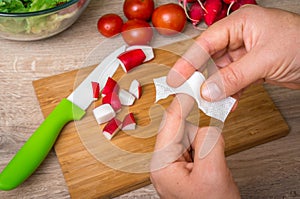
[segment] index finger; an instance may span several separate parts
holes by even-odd
[[[231,48],[232,47],[243,45],[242,34],[243,23],[241,17],[235,17],[237,13],[232,13],[231,15],[222,20],[215,23],[211,26],[198,37],[192,45],[174,65],[170,71],[167,77],[167,82],[170,86],[174,87],[178,87],[184,82],[197,70],[201,71],[206,63],[210,58],[210,56],[223,49],[227,48],[230,43]]]

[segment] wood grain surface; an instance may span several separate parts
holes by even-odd
[[[118,13],[124,18],[121,9],[122,1],[93,0],[78,21],[69,29],[58,35],[45,40],[33,42],[18,42],[0,39],[0,47],[1,51],[0,62],[0,171],[4,167],[44,119],[32,85],[32,81],[72,70],[81,68],[86,58],[96,45],[105,40],[96,30],[96,22],[102,14],[113,12]],[[271,97],[290,127],[290,133],[285,137],[227,157],[228,164],[238,185],[243,198],[300,198],[300,129],[300,91],[265,85]],[[52,151],[43,163],[33,175],[17,189],[8,192],[0,191],[0,198],[70,198],[69,192],[64,179],[61,169],[54,151]],[[268,7],[274,7],[300,13],[300,1],[286,0],[260,0],[258,4]],[[158,198],[153,186],[150,185],[117,197],[119,198]],[[200,33],[189,26],[184,33],[192,37]],[[160,4],[171,1],[157,0],[156,4]]]
[[[163,110],[172,102],[172,96],[155,104],[155,90],[152,79],[166,75],[170,67],[178,60],[178,55],[162,49],[154,49],[155,59],[126,74],[119,68],[113,77],[118,83],[121,88],[128,89],[131,81],[137,79],[143,85],[143,95],[132,107],[123,107],[121,112],[116,115],[121,120],[129,112],[133,112],[139,126],[135,131],[119,132],[111,141],[107,141],[100,133],[104,125],[97,125],[91,110],[101,104],[101,99],[92,104],[85,116],[81,121],[67,125],[61,133],[54,147],[72,198],[107,198],[117,196],[145,185],[150,184],[149,175],[150,161],[155,142],[156,133],[161,121]],[[188,121],[198,126],[218,125],[222,128],[226,146],[225,152],[227,155],[239,152],[252,147],[287,135],[289,128],[263,87],[260,85],[249,88],[244,94],[236,111],[230,114],[226,121],[225,126],[221,123],[204,115],[196,106],[188,117]],[[33,83],[42,111],[45,117],[51,112],[61,99],[66,97],[78,82],[89,74],[94,66],[69,72],[34,81]],[[166,49],[181,49],[181,53],[186,51],[182,43],[189,43],[186,41],[170,44]]]

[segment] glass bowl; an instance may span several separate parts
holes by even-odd
[[[89,4],[90,0],[70,0],[69,2],[59,5],[53,8],[34,12],[22,13],[6,13],[0,12],[0,37],[12,40],[25,41],[31,41],[43,39],[52,36],[61,32],[66,29],[70,26],[76,21],[88,4]]]

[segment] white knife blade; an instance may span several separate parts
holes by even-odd
[[[116,71],[119,65],[119,63],[116,57],[126,50],[126,46],[123,46],[118,49],[105,58],[94,70],[90,73],[86,79],[82,81],[80,85],[67,97],[67,99],[79,107],[84,110],[86,110],[93,101],[94,101],[91,87],[91,83],[92,81],[100,83],[99,84],[102,89],[104,85],[107,80],[108,77],[112,77]]]

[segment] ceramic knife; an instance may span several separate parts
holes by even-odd
[[[80,120],[85,115],[85,111],[93,101],[93,97],[91,85],[92,81],[101,83],[99,85],[104,85],[108,77],[112,77],[119,65],[116,57],[125,51],[126,46],[123,46],[118,49],[106,57],[66,99],[62,99],[61,101],[36,130],[20,149],[3,170],[0,175],[0,190],[11,190],[17,187],[31,175],[38,167],[46,157],[53,146],[62,128],[69,122],[75,120]]]

